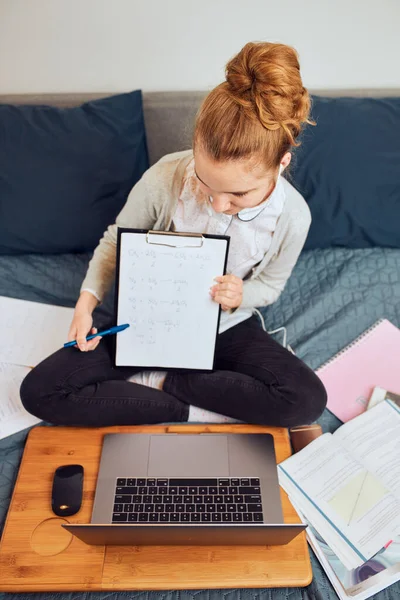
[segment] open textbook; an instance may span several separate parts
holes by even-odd
[[[382,550],[385,545],[400,534],[400,426],[400,408],[390,401],[386,400],[342,426],[333,434],[327,433],[316,439],[297,454],[282,462],[278,469],[280,483],[307,520],[320,534],[347,569],[355,569]]]

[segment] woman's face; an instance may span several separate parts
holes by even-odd
[[[224,213],[230,215],[234,215],[246,208],[253,208],[267,199],[274,190],[278,176],[278,170],[266,170],[263,164],[254,165],[247,159],[223,162],[215,162],[199,147],[195,152],[195,172],[201,189],[207,196],[211,197],[213,210],[218,213]],[[284,168],[290,163],[291,155],[288,151],[284,156],[281,163]]]

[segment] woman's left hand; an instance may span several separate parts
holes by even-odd
[[[219,283],[210,288],[210,293],[213,300],[220,304],[223,311],[239,307],[242,301],[243,291],[243,280],[240,278],[230,274],[214,278]]]

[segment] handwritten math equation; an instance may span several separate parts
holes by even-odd
[[[200,249],[170,249],[158,247],[156,250],[152,248],[140,249],[128,249],[125,255],[124,272],[125,289],[124,306],[124,318],[133,325],[134,338],[139,344],[150,345],[161,343],[167,334],[187,332],[193,316],[189,310],[196,298],[190,284],[196,276],[203,277],[208,281],[206,266],[210,268],[211,254]],[[209,290],[205,284],[205,290]]]
[[[131,260],[131,266],[135,267],[138,261],[143,261],[145,258],[148,262],[149,269],[157,269],[159,262],[163,261],[163,258],[168,257],[169,261],[172,258],[176,264],[177,268],[181,269],[190,262],[196,262],[199,266],[200,271],[204,269],[204,264],[210,261],[211,257],[208,253],[200,251],[188,253],[183,250],[177,250],[173,249],[169,250],[164,250],[156,252],[154,249],[139,250],[129,249],[128,253]]]

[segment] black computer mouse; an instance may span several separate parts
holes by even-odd
[[[83,486],[83,476],[84,470],[82,465],[75,464],[61,466],[57,468],[54,474],[51,503],[53,512],[59,516],[70,516],[76,514],[79,510],[82,504]]]

